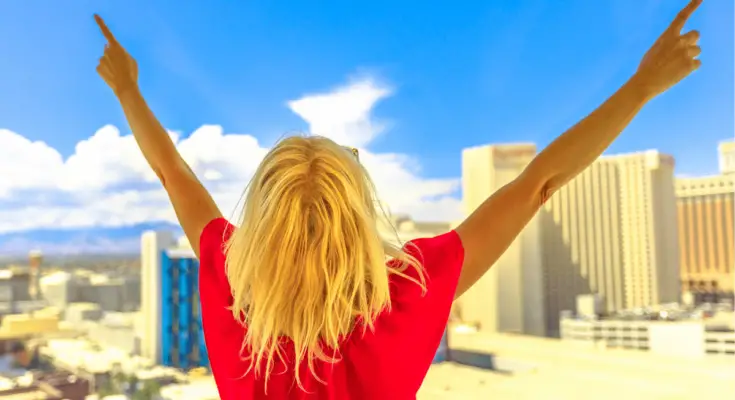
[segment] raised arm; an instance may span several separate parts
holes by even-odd
[[[700,4],[702,0],[692,0],[679,14],[669,27],[646,54],[634,76],[620,89],[597,109],[554,141],[533,160],[519,177],[496,192],[475,210],[456,230],[462,240],[465,250],[465,259],[456,294],[457,298],[473,285],[497,260],[547,200],[561,187],[585,169],[604,152],[649,100],[673,86],[699,67],[700,62],[696,57],[701,53],[697,43],[699,35],[695,30],[682,35],[681,31],[689,17]]]
[[[98,73],[112,89],[121,104],[136,141],[148,163],[160,180],[168,194],[178,219],[197,257],[199,256],[199,236],[208,222],[222,216],[210,195],[197,178],[178,152],[168,133],[153,114],[142,95],[137,84],[138,71],[136,62],[119,43],[100,17],[95,14],[95,18],[107,42],[104,53],[97,68]]]

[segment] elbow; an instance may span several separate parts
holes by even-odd
[[[173,157],[169,161],[156,164],[150,164],[153,171],[165,189],[173,181],[180,180],[182,176],[193,175],[193,172],[183,159],[177,155],[177,157]]]
[[[550,199],[556,191],[551,181],[547,181],[542,187],[539,193],[539,206],[542,206],[550,200]]]
[[[525,179],[531,182],[529,186],[533,188],[535,204],[540,207],[547,203],[560,186],[560,179],[554,174],[552,169],[539,164],[535,162],[531,162],[524,172]]]
[[[155,174],[158,178],[161,183],[164,187],[165,188],[167,183],[165,175],[164,175],[162,170],[159,168],[153,167],[152,169]]]

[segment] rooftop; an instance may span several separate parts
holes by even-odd
[[[581,346],[577,344],[551,339],[501,334],[455,333],[450,338],[450,345],[458,356],[475,361],[488,361],[496,366],[526,365],[522,372],[502,373],[450,363],[438,364],[431,368],[418,397],[419,400],[473,398],[518,399],[534,399],[661,400],[718,397],[734,391],[735,357],[730,359],[712,357],[696,358],[667,357],[646,352],[598,349]]]

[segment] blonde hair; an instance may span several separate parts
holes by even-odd
[[[389,275],[394,274],[413,281],[425,290],[424,274],[419,262],[401,248],[381,238],[378,228],[380,218],[386,216],[376,198],[373,184],[366,171],[353,154],[326,137],[295,137],[283,139],[266,155],[247,188],[240,223],[226,244],[226,271],[234,300],[232,307],[233,316],[248,328],[241,350],[249,352],[250,371],[254,369],[257,376],[264,373],[266,384],[273,368],[275,356],[283,359],[281,338],[291,339],[295,352],[294,369],[297,384],[303,389],[298,367],[305,361],[316,380],[323,382],[316,374],[315,361],[336,362],[341,341],[357,327],[371,329],[378,314],[390,308]],[[410,266],[417,274],[404,273]],[[398,262],[385,264],[391,257]]]

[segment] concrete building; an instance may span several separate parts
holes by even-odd
[[[458,306],[461,310],[461,318],[466,322],[478,325],[481,330],[491,332],[512,332],[544,336],[547,332],[544,302],[543,269],[541,254],[541,225],[538,215],[527,226],[496,263],[493,268],[459,299]],[[536,147],[532,144],[509,144],[477,147],[463,150],[462,157],[462,186],[465,211],[468,215],[478,207],[493,193],[517,177],[536,154]]]
[[[601,294],[606,310],[612,311],[678,301],[680,296],[678,254],[672,250],[677,247],[674,181],[674,162],[672,157],[655,151],[601,157],[580,175],[557,192],[541,211],[543,229],[544,279],[545,285],[547,326],[552,337],[558,333],[558,318],[562,310],[573,309],[577,295],[591,293]]]
[[[186,369],[209,365],[201,325],[197,281],[199,263],[185,239],[176,243],[171,232],[145,232],[142,237],[141,261],[142,277],[141,285],[142,299],[141,305],[142,329],[141,333],[141,354],[156,363]]]
[[[31,280],[28,270],[17,268],[11,268],[0,271],[0,292],[2,292],[2,297],[0,301],[25,301],[31,299],[29,292],[29,289]]]
[[[735,288],[735,233],[734,229],[735,195],[735,177],[732,173],[735,169],[735,142],[720,143],[720,161],[721,175],[676,179],[677,213],[679,232],[679,249],[680,253],[682,290],[698,293],[732,293]]]
[[[5,316],[2,320],[2,324],[0,324],[0,335],[18,337],[55,332],[59,331],[59,321],[56,316],[48,315],[40,315],[38,316],[26,314],[16,314]]]
[[[164,249],[171,247],[174,243],[173,235],[169,232],[156,232],[150,231],[144,233],[141,238],[141,316],[142,321],[141,328],[141,355],[153,361],[161,361],[161,279],[162,257]]]
[[[544,336],[557,336],[559,332],[559,315],[564,310],[574,308],[577,294],[599,294],[607,310],[612,310],[651,305],[679,300],[680,294],[678,253],[670,251],[677,245],[676,214],[672,157],[655,151],[602,157],[575,179],[559,190],[528,225],[491,270],[459,300],[462,320],[489,332],[513,332]],[[463,194],[467,215],[474,210],[494,192],[518,176],[535,155],[535,146],[526,144],[477,147],[463,150]]]
[[[126,303],[125,294],[125,284],[123,279],[109,279],[108,277],[99,275],[92,278],[88,283],[80,287],[80,300],[82,301],[95,303],[99,305],[103,311],[112,311],[114,312],[123,311]]]
[[[64,309],[65,320],[76,325],[84,323],[86,321],[99,321],[103,316],[103,311],[97,303],[71,303]]]
[[[135,334],[133,317],[134,319],[134,314],[128,313],[112,313],[108,312],[98,321],[88,321],[84,324],[86,329],[87,337],[92,341],[105,347],[109,347],[121,350],[131,355],[139,355],[141,338]]]
[[[720,171],[724,174],[730,174],[735,173],[735,141],[731,140],[729,141],[725,141],[720,143],[718,147],[719,159]]]
[[[43,296],[50,305],[63,309],[73,302],[79,301],[79,280],[70,273],[63,271],[58,271],[45,276],[41,278],[39,286]]]
[[[40,297],[40,280],[42,273],[43,255],[40,250],[32,250],[29,254],[29,270],[30,274],[29,287],[29,292],[31,299],[38,300]]]
[[[561,339],[584,343],[605,348],[618,348],[648,351],[662,355],[673,356],[700,357],[706,355],[718,355],[727,356],[735,360],[735,331],[720,329],[710,329],[704,321],[700,320],[668,321],[650,321],[646,320],[632,321],[615,319],[592,320],[588,319],[563,318],[560,323],[561,329]]]

